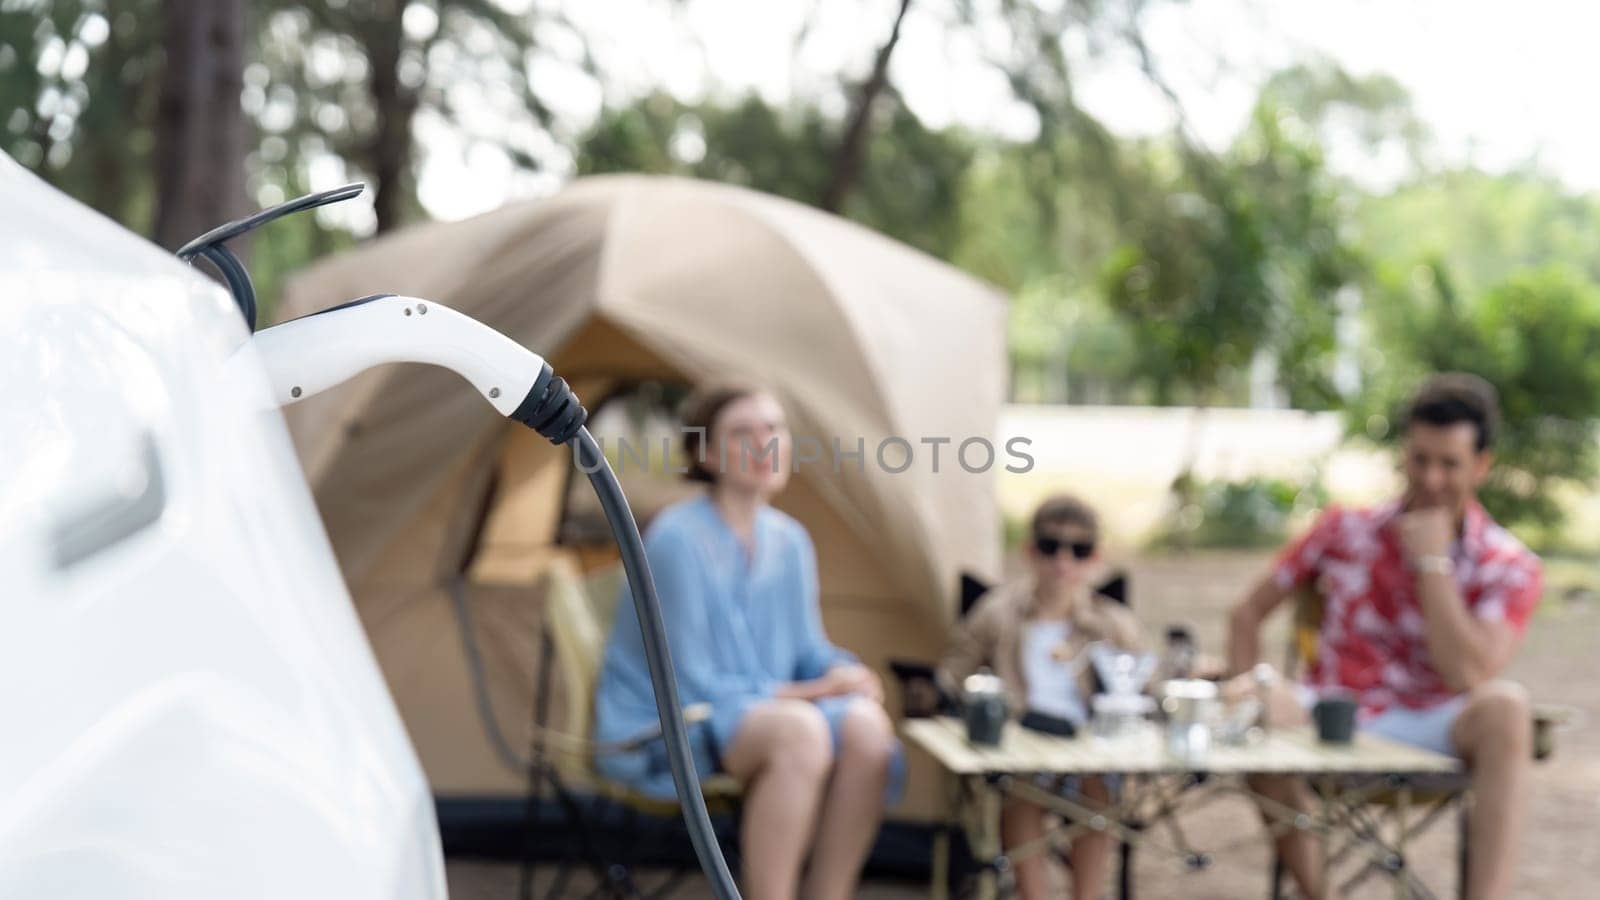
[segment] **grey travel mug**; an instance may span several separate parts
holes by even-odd
[[[1324,743],[1337,744],[1348,744],[1352,742],[1355,728],[1357,705],[1354,699],[1346,696],[1329,696],[1317,701],[1312,711],[1319,739]]]
[[[995,746],[1000,744],[1005,722],[1008,717],[1008,708],[1001,679],[984,670],[967,678],[963,683],[963,713],[969,742],[976,745]]]

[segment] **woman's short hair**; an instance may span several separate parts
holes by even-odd
[[[1044,529],[1065,526],[1078,526],[1087,531],[1091,540],[1098,540],[1098,517],[1089,505],[1075,496],[1067,494],[1058,494],[1048,498],[1039,505],[1032,518],[1031,530],[1034,540],[1044,536]]]
[[[769,393],[766,389],[752,382],[733,380],[722,380],[698,386],[684,399],[681,409],[680,421],[683,429],[683,448],[687,457],[685,478],[690,481],[714,484],[717,480],[717,473],[704,464],[712,462],[708,457],[707,443],[711,436],[711,428],[717,417],[728,405],[743,398]]]

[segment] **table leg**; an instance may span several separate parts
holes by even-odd
[[[1406,846],[1408,822],[1408,811],[1411,798],[1411,790],[1409,786],[1402,786],[1398,792],[1395,814],[1397,828],[1396,843],[1396,853],[1398,857],[1398,866],[1394,873],[1396,900],[1408,900],[1411,896],[1408,871],[1409,865],[1406,856]]]
[[[940,828],[934,834],[932,846],[930,900],[948,900],[949,890],[950,848],[951,840],[948,825]]]
[[[1336,785],[1331,778],[1324,777],[1317,792],[1321,798],[1324,828],[1321,839],[1322,853],[1322,875],[1321,879],[1323,890],[1327,895],[1332,896],[1334,891],[1333,880],[1333,854],[1336,847],[1334,836],[1336,829],[1334,825],[1334,814],[1337,798]]]
[[[982,900],[993,900],[1000,895],[1000,874],[999,866],[1003,864],[1000,837],[1001,795],[994,785],[986,783],[984,779],[978,778],[972,780],[977,794],[977,820],[975,824],[973,846],[977,859],[983,867],[980,877],[978,897]]]
[[[961,797],[959,818],[973,861],[977,867],[975,896],[981,900],[994,900],[1001,892],[1001,869],[1004,865],[1000,837],[1000,816],[1002,793],[999,786],[984,776],[964,776],[958,781]]]
[[[1121,840],[1119,844],[1118,900],[1133,900],[1133,844],[1127,840]]]

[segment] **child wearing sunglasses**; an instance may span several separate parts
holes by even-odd
[[[960,624],[939,669],[940,681],[950,689],[983,666],[1002,679],[1013,716],[1032,712],[1070,721],[1081,728],[1087,721],[1093,685],[1092,667],[1079,657],[1092,642],[1103,641],[1122,649],[1137,650],[1143,642],[1140,624],[1127,607],[1093,590],[1100,572],[1098,518],[1089,506],[1073,496],[1059,495],[1046,500],[1033,515],[1030,538],[1022,552],[1027,564],[1024,576],[987,592]],[[1075,898],[1083,900],[1101,897],[1108,869],[1111,840],[1105,833],[1090,833],[1075,838],[1069,852]],[[1035,805],[1013,800],[1002,812],[1002,842],[1008,847],[1024,844],[1044,835],[1046,811]],[[1051,877],[1045,856],[1032,856],[1015,864],[1016,886],[1022,900],[1052,896]],[[1101,779],[1087,779],[1080,788],[1093,802],[1108,803],[1110,794]]]

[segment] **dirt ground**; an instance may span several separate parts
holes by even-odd
[[[1586,900],[1600,895],[1600,609],[1591,601],[1567,601],[1552,595],[1543,602],[1510,675],[1528,687],[1536,701],[1576,707],[1582,720],[1560,734],[1554,758],[1535,766],[1528,798],[1528,816],[1514,896]],[[1196,628],[1204,650],[1221,652],[1224,609],[1238,597],[1265,565],[1261,555],[1210,554],[1146,559],[1131,563],[1134,607],[1153,629],[1175,622],[1187,622]],[[1269,857],[1264,843],[1221,856],[1208,872],[1188,873],[1173,860],[1148,852],[1136,859],[1135,880],[1139,896],[1154,898],[1179,897],[1209,900],[1267,897]],[[517,896],[517,870],[509,865],[455,859],[447,870],[454,900],[487,900]],[[1442,823],[1412,846],[1412,859],[1426,883],[1439,896],[1455,895],[1455,831],[1452,820]],[[1226,835],[1259,827],[1252,809],[1243,800],[1217,802],[1182,819],[1196,835]],[[923,886],[898,883],[864,884],[860,897],[886,900],[924,896]],[[1348,897],[1393,897],[1393,889],[1372,878]],[[679,893],[684,897],[710,896],[696,885]],[[1282,647],[1282,640],[1268,640],[1267,647]]]

